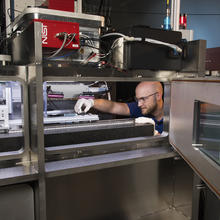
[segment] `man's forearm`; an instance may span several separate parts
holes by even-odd
[[[104,99],[95,99],[94,101],[94,105],[93,107],[98,110],[104,112],[114,114],[123,115],[127,115],[127,117],[130,113],[129,109],[126,103],[122,103],[111,101]]]

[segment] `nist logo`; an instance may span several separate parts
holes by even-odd
[[[48,32],[47,25],[44,25],[42,22],[42,44],[48,44],[47,39],[48,39],[47,35],[48,37]]]

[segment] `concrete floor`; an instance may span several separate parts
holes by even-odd
[[[168,209],[160,212],[154,213],[153,213],[150,215],[145,216],[139,219],[142,220],[190,220],[191,218],[191,213],[190,215],[186,215],[186,209],[188,213],[190,209],[190,207],[182,207],[182,208],[177,210],[175,209]],[[182,212],[182,209],[184,209],[184,212]]]

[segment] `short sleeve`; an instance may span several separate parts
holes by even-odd
[[[130,102],[132,103],[127,103],[128,106],[130,111],[130,117],[133,118],[139,117],[143,116],[141,112],[141,109],[138,107],[137,102]]]

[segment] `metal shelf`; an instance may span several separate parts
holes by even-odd
[[[38,175],[37,170],[33,167],[35,166],[14,166],[16,167],[1,168],[0,171],[0,186],[8,185],[13,184],[21,183],[25,182],[38,180]]]
[[[100,155],[73,159],[50,162],[45,162],[46,177],[52,177],[83,172],[119,166],[131,164],[145,161],[162,159],[167,158],[173,157],[177,155],[169,146],[162,146],[160,147],[150,147],[143,149],[134,150]]]

